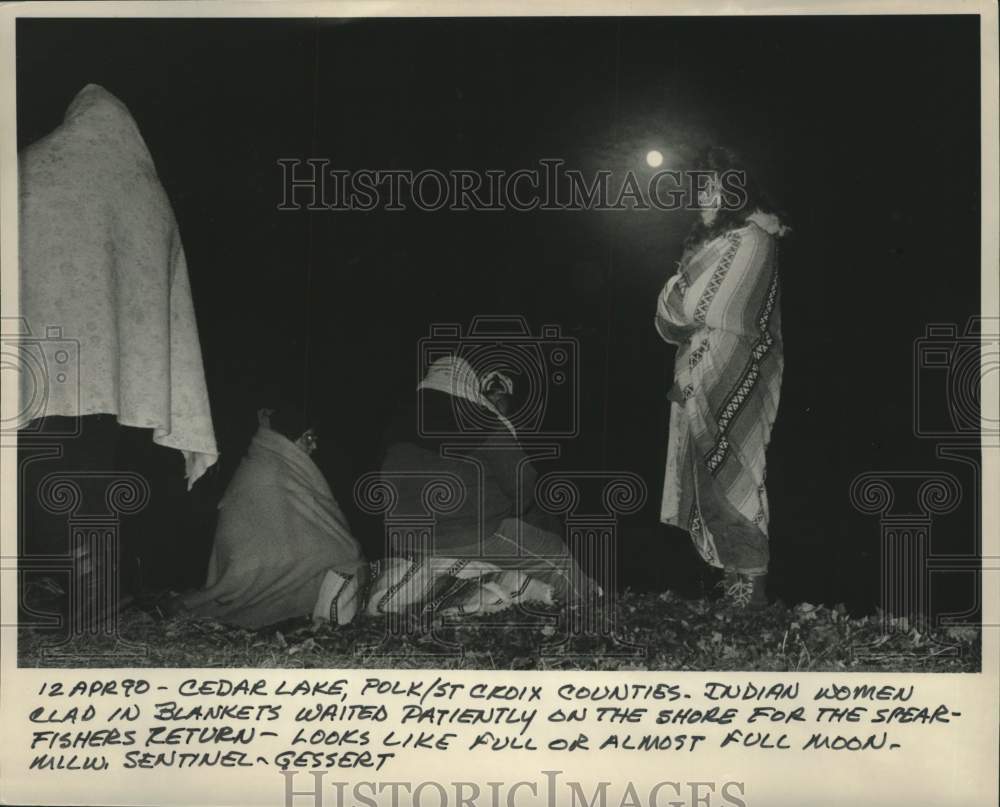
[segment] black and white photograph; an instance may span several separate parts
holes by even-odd
[[[1000,522],[995,491],[1000,457],[1000,260],[997,7],[977,0],[769,4],[645,0],[556,2],[116,2],[8,4],[0,9],[0,523],[0,804],[249,807],[744,807],[997,804],[1000,701]]]
[[[17,267],[18,297],[3,309],[3,373],[19,385],[16,413],[4,412],[4,451],[17,451],[16,578],[18,665],[29,668],[236,668],[977,673],[982,666],[983,456],[1000,438],[997,413],[981,408],[983,373],[996,373],[1000,323],[982,298],[981,23],[978,14],[745,16],[343,17],[155,17],[20,17],[16,22]]]

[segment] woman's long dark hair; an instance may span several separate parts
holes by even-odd
[[[684,242],[684,253],[685,259],[700,245],[725,233],[743,226],[747,216],[758,210],[784,218],[769,193],[762,185],[758,172],[752,169],[742,157],[730,148],[723,146],[712,146],[703,151],[695,162],[695,170],[715,173],[723,179],[723,202],[713,222],[708,226],[699,218],[693,226]]]
[[[269,408],[269,428],[281,434],[291,441],[294,442],[311,428],[318,431],[318,423],[308,415],[306,411],[296,403],[286,399],[280,399],[273,403],[273,408]]]

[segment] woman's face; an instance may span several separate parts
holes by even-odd
[[[710,226],[715,220],[721,205],[721,184],[717,174],[712,174],[708,179],[706,186],[699,192],[698,199],[698,203],[700,210],[700,214],[703,224]]]
[[[318,449],[318,434],[315,429],[310,428],[295,442],[307,455],[311,455]]]

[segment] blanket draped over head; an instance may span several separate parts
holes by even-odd
[[[778,407],[783,365],[775,237],[785,231],[774,216],[757,213],[750,216],[746,226],[725,233],[692,252],[660,294],[655,323],[662,338],[680,346],[675,360],[666,471],[660,520],[688,531],[703,559],[711,565],[747,574],[764,574],[768,565],[768,501],[765,486],[765,453]]]
[[[138,127],[126,107],[105,89],[91,83],[75,97],[58,128],[20,154],[20,309],[33,339],[69,340],[79,350],[79,373],[67,378],[50,366],[45,412],[33,412],[30,397],[38,392],[22,384],[22,417],[114,414],[122,425],[153,429],[153,442],[182,451],[189,488],[218,457],[184,252],[173,212]]]
[[[331,569],[346,579],[368,571],[359,544],[350,532],[348,524],[323,475],[307,453],[284,436],[261,425],[219,505],[220,514],[204,589],[184,596],[184,604],[194,611],[252,629],[312,613],[326,572]]]
[[[501,383],[512,386],[509,378],[498,372],[491,373],[486,379],[481,379],[465,358],[449,355],[436,360],[430,365],[424,378],[418,385],[418,390],[436,390],[464,400],[485,409],[494,417],[516,438],[516,432],[510,421],[500,413],[489,399],[482,393],[489,377],[494,376],[501,379]]]

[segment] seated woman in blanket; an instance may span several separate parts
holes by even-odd
[[[319,445],[318,431],[295,406],[284,405],[275,410],[260,410],[260,425],[223,498],[206,583],[201,590],[182,596],[185,608],[234,624],[251,628],[263,627],[286,619],[310,615],[344,625],[354,617],[367,579],[368,566],[322,473],[311,457]]]
[[[451,479],[461,489],[455,506],[435,507],[432,542],[387,547],[388,558],[370,592],[367,611],[373,615],[429,606],[462,612],[503,609],[517,602],[571,603],[600,595],[600,589],[582,572],[563,543],[558,520],[538,511],[533,501],[537,474],[519,443],[513,426],[500,410],[508,406],[513,386],[508,378],[495,372],[481,378],[464,358],[448,355],[432,363],[417,390],[417,403],[398,416],[388,431],[381,473],[398,496],[392,516],[399,523],[412,516],[416,522],[428,515],[428,487],[436,479]]]
[[[783,364],[776,243],[787,230],[742,162],[728,149],[712,148],[697,167],[711,172],[711,182],[699,201],[703,212],[688,238],[677,272],[668,280],[658,300],[655,324],[663,340],[680,346],[675,359],[665,481],[660,520],[688,531],[703,561],[725,571],[723,584],[732,604],[741,607],[766,605],[765,583],[769,560],[768,531],[769,512],[765,481],[765,453],[778,407]]]

